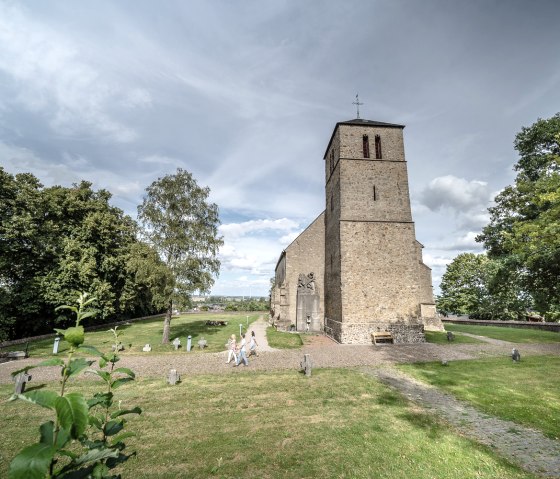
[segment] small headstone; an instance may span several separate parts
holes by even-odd
[[[175,338],[173,341],[173,343],[175,350],[178,350],[181,345],[181,342],[179,338]]]
[[[455,337],[453,332],[449,331],[447,333],[447,338],[448,342],[454,341]]]
[[[13,379],[15,382],[15,386],[14,393],[17,394],[22,394],[25,390],[26,383],[32,379],[32,376],[24,372],[22,372],[14,377]]]
[[[25,359],[27,356],[25,352],[26,351],[11,351],[7,353],[7,357],[10,359]]]
[[[207,347],[207,341],[203,338],[201,338],[198,342],[199,348],[201,349],[205,349],[203,348]]]
[[[441,363],[442,366],[448,366],[449,364],[450,363],[446,360],[442,360]]]
[[[59,345],[60,341],[60,336],[57,335],[54,340],[53,349],[53,354],[58,354]]]
[[[150,344],[146,344],[143,348],[143,352],[151,352],[152,348],[151,348]]]
[[[300,364],[302,369],[307,377],[311,377],[312,366],[310,354],[304,354],[304,358],[302,362]]]
[[[513,361],[515,362],[519,362],[520,360],[520,355],[519,351],[515,348],[514,349],[513,347],[511,356]]]
[[[113,344],[112,346],[112,350],[116,352],[123,351],[125,349],[123,344],[121,343],[117,343],[119,344]]]
[[[178,374],[176,369],[171,369],[168,376],[168,382],[170,385],[174,385],[178,383],[180,380],[180,375]]]
[[[192,347],[192,337],[189,335],[187,339],[187,352],[190,352]]]

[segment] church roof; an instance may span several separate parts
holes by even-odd
[[[393,128],[403,128],[406,126],[402,125],[376,121],[358,118],[346,121],[338,122],[335,127],[332,134],[324,155],[324,158],[326,158],[328,152],[334,137],[334,135],[339,125],[360,126],[386,127]]]

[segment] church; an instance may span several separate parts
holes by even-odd
[[[315,332],[323,332],[337,342],[345,344],[370,344],[372,332],[390,332],[396,343],[424,342],[424,330],[444,330],[436,314],[432,288],[431,270],[422,260],[422,245],[416,239],[410,204],[407,168],[404,150],[403,125],[361,119],[357,119],[337,123],[327,145],[324,157],[325,185],[325,210],[281,253],[276,266],[274,284],[271,296],[271,318],[278,329]]]

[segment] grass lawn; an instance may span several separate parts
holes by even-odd
[[[279,331],[272,327],[268,327],[266,331],[267,339],[269,346],[274,348],[281,349],[291,349],[300,348],[303,344],[300,334],[296,333],[292,333]]]
[[[444,323],[446,331],[463,332],[487,337],[517,343],[543,343],[560,342],[560,333],[550,331],[546,331],[518,328],[491,326],[472,325],[451,323]]]
[[[312,378],[307,378],[298,372],[264,373],[248,372],[219,376],[213,375],[192,377],[175,386],[166,385],[163,381],[147,379],[121,387],[116,394],[123,408],[139,405],[143,408],[143,414],[130,420],[127,430],[135,430],[139,436],[126,440],[129,447],[139,454],[125,464],[120,472],[127,478],[235,478],[244,477],[267,478],[320,478],[505,479],[536,478],[494,455],[493,451],[459,436],[374,379],[353,370],[331,369],[314,369]],[[29,442],[28,437],[37,437],[38,425],[50,415],[46,409],[18,401],[4,404],[0,410],[2,425],[0,432],[0,477],[5,477],[9,460],[23,446]],[[95,390],[91,382],[79,381],[73,387],[85,388],[92,394]],[[7,397],[13,389],[13,385],[0,385],[0,397]]]
[[[480,410],[492,415],[538,429],[551,438],[560,439],[560,361],[560,357],[552,356],[522,356],[520,363],[515,363],[508,358],[490,358],[471,361],[451,361],[448,367],[442,367],[439,362],[421,363],[398,366],[405,372],[446,391],[453,393],[456,397],[468,401]]]
[[[424,333],[427,342],[431,343],[440,344],[450,344],[448,345],[457,344],[476,343],[480,343],[483,341],[471,337],[459,335],[455,335],[455,339],[451,342],[448,341],[446,332],[432,331],[425,331]]]
[[[225,345],[229,336],[234,333],[239,337],[240,323],[244,333],[247,329],[247,320],[249,325],[259,317],[262,313],[202,313],[184,315],[172,318],[170,336],[170,341],[177,337],[181,340],[181,347],[186,348],[188,335],[192,335],[193,352],[201,352],[197,344],[198,340],[202,338],[206,339],[208,345],[204,352],[219,352],[227,349]],[[152,346],[152,352],[161,353],[174,351],[174,347],[171,343],[167,345],[162,345],[161,341],[163,330],[163,318],[154,318],[119,326],[117,330],[122,332],[120,339],[126,349],[120,354],[142,354],[142,349],[147,342]],[[112,343],[112,334],[107,332],[110,328],[109,324],[106,329],[96,331],[86,332],[86,344],[94,346],[103,351],[107,351]],[[29,356],[34,357],[52,355],[53,339],[46,339],[29,343]],[[206,320],[224,320],[228,322],[227,326],[206,326]],[[64,353],[68,348],[68,344],[62,340],[59,347],[59,353]],[[4,350],[23,350],[26,345],[16,345]]]

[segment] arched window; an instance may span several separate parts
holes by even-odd
[[[364,158],[368,158],[370,157],[369,150],[369,140],[368,135],[363,135],[363,156]]]
[[[379,135],[375,135],[375,151],[376,159],[382,159],[382,153],[381,144],[381,140]]]

